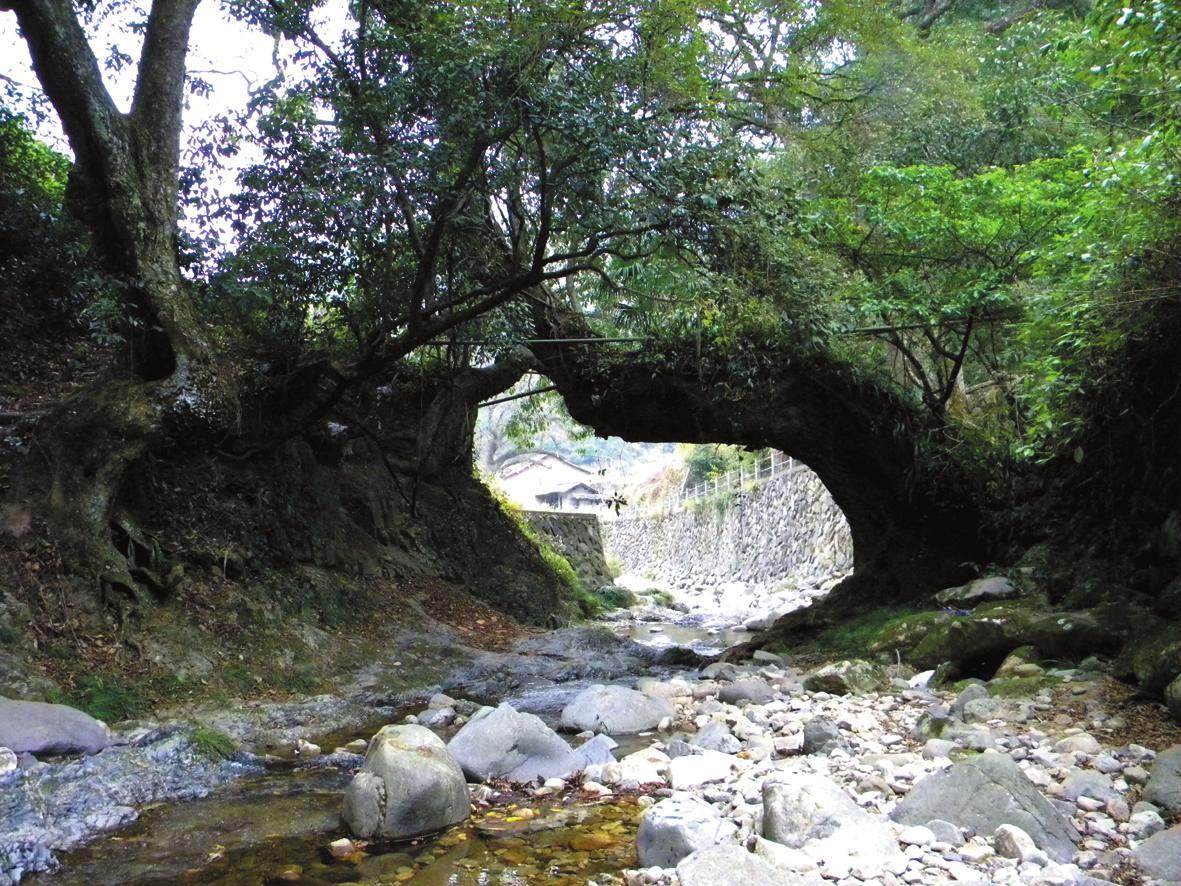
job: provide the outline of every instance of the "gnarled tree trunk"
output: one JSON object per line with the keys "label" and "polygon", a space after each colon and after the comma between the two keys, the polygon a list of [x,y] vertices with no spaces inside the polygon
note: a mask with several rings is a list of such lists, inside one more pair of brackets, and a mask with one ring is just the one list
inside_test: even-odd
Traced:
{"label": "gnarled tree trunk", "polygon": [[75,155],[67,202],[90,228],[97,252],[120,288],[119,297],[127,312],[120,329],[126,345],[110,375],[68,396],[41,424],[37,438],[48,457],[50,476],[46,513],[58,536],[104,585],[139,594],[124,561],[112,542],[112,526],[118,493],[126,472],[163,431],[216,427],[233,414],[232,376],[222,369],[203,331],[178,266],[177,243],[179,144],[189,29],[199,0],[154,0],[149,14],[132,108],[127,114],[119,110],[106,89],[97,63],[70,0],[0,0],[0,7],[15,12],[41,85],[58,113]]}

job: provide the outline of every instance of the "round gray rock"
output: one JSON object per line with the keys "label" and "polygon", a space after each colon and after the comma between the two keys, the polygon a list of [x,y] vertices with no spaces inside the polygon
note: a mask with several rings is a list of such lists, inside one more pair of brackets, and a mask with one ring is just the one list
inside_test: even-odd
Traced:
{"label": "round gray rock", "polygon": [[674,867],[684,858],[697,851],[731,840],[737,831],[737,826],[719,813],[713,806],[689,794],[676,794],[653,805],[642,816],[637,837],[637,851],[641,867]]}
{"label": "round gray rock", "polygon": [[470,799],[463,773],[441,740],[431,730],[415,725],[384,726],[373,738],[361,770],[346,790],[342,818],[353,834],[365,838],[377,836],[389,839],[403,839],[437,831],[465,820],[470,813]]}
{"label": "round gray rock", "polygon": [[736,844],[723,844],[695,851],[677,864],[676,869],[681,886],[716,886],[727,883],[741,884],[745,886],[783,886],[785,877],[766,861]]}
{"label": "round gray rock", "polygon": [[942,819],[984,834],[993,833],[1001,824],[1011,824],[1023,830],[1056,861],[1069,863],[1074,853],[1077,833],[1068,820],[1052,806],[1007,754],[985,753],[921,780],[897,806],[892,817],[901,824],[925,824],[932,819]]}
{"label": "round gray rock", "polygon": [[696,747],[728,754],[737,754],[742,748],[741,743],[731,732],[728,726],[724,723],[715,721],[707,724],[690,739],[690,744]]}
{"label": "round gray rock", "polygon": [[814,717],[805,723],[803,729],[803,742],[802,749],[805,754],[821,753],[826,754],[837,748],[846,748],[847,744],[841,735],[839,729],[835,723],[825,717]]}
{"label": "round gray rock", "polygon": [[1157,833],[1142,843],[1133,850],[1133,856],[1142,872],[1159,881],[1166,883],[1181,883],[1181,824]]}
{"label": "round gray rock", "polygon": [[606,732],[610,734],[629,734],[654,729],[664,717],[672,716],[674,712],[673,706],[666,699],[650,697],[636,690],[621,686],[600,684],[587,687],[563,709],[561,717],[561,728],[576,732],[585,731]]}
{"label": "round gray rock", "polygon": [[[493,778],[504,778],[518,782],[529,782],[539,778],[564,777],[590,763],[610,761],[610,756],[589,760],[576,753],[566,741],[535,715],[519,712],[506,702],[497,707],[480,709],[448,743],[448,750],[469,778],[481,782]],[[600,746],[588,743],[588,753],[598,751]]]}
{"label": "round gray rock", "polygon": [[0,747],[6,747],[17,753],[40,755],[78,753],[94,755],[109,745],[109,732],[103,724],[81,711],[65,705],[15,700],[0,698]]}
{"label": "round gray rock", "polygon": [[1181,812],[1181,745],[1175,745],[1159,753],[1154,761],[1144,793],[1144,799],[1163,810],[1175,813]]}
{"label": "round gray rock", "polygon": [[749,678],[736,681],[721,688],[718,694],[720,700],[729,704],[736,704],[743,700],[758,704],[765,704],[775,699],[775,692],[765,680],[754,678]]}

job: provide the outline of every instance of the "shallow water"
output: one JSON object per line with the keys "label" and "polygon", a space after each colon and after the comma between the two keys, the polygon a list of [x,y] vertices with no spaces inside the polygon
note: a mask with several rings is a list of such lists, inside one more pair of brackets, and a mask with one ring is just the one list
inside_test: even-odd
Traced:
{"label": "shallow water", "polygon": [[346,834],[338,821],[341,797],[351,775],[333,770],[305,770],[272,775],[235,785],[208,799],[149,810],[132,828],[62,858],[65,866],[56,873],[41,875],[34,882],[67,886],[103,886],[189,883],[241,886],[270,883],[322,884],[411,882],[431,886],[475,886],[479,884],[574,884],[604,872],[635,867],[635,838],[640,810],[633,796],[586,803],[570,798],[494,807],[434,838],[398,845],[370,845],[344,859],[333,859],[327,845]]}
{"label": "shallow water", "polygon": [[[235,783],[202,800],[145,809],[134,825],[61,857],[62,868],[33,878],[31,882],[64,886],[144,886],[181,883],[244,886],[275,883],[317,884],[411,882],[428,886],[492,886],[499,884],[581,884],[601,873],[618,872],[636,865],[635,840],[640,810],[634,797],[624,796],[598,801],[575,797],[549,798],[493,807],[441,835],[402,845],[371,845],[344,859],[333,859],[327,848],[332,841],[347,835],[338,818],[344,792],[353,774],[330,768],[294,768],[290,761],[278,765],[264,776]],[[627,632],[635,640],[655,647],[688,646],[704,654],[719,652],[746,635],[675,624],[650,622],[630,625]],[[531,687],[527,684],[506,699],[554,724],[562,704],[593,679]],[[405,710],[394,717],[319,738],[325,751],[359,737],[369,738],[384,722],[398,722]],[[623,736],[617,757],[649,745],[656,736]]]}
{"label": "shallow water", "polygon": [[661,649],[671,647],[685,647],[703,655],[719,655],[730,647],[749,640],[751,634],[728,627],[712,628],[668,622],[630,622],[625,636],[639,643]]}

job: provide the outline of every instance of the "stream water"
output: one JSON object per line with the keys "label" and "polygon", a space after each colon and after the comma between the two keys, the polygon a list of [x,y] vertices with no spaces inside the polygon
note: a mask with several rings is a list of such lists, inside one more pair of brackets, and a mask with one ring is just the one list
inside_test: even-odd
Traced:
{"label": "stream water", "polygon": [[[274,764],[264,775],[230,784],[205,799],[147,809],[133,825],[62,857],[62,867],[34,878],[32,882],[65,886],[111,886],[188,883],[233,886],[287,882],[303,884],[372,883],[452,884],[456,886],[504,884],[581,884],[601,873],[618,872],[636,865],[635,838],[641,809],[636,796],[618,795],[602,800],[578,793],[536,798],[523,794],[504,794],[464,824],[435,837],[399,845],[371,844],[337,859],[328,851],[331,842],[347,835],[339,819],[343,793],[353,775],[336,768],[298,768],[289,763]],[[670,623],[641,623],[615,629],[650,647],[686,646],[705,654],[719,652],[742,635]],[[591,680],[528,687],[527,683],[503,697],[519,709],[537,713],[553,725],[563,705]],[[319,738],[326,751],[355,738],[369,738],[388,718],[360,728]],[[617,757],[650,744],[652,735],[622,740]],[[477,699],[492,704],[499,699]]]}

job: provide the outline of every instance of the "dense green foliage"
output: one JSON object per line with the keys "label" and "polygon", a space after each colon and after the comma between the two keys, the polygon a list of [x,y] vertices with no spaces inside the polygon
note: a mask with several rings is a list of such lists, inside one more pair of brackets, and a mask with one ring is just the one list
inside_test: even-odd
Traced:
{"label": "dense green foliage", "polygon": [[[77,316],[80,309],[90,306],[99,281],[90,263],[84,235],[63,209],[70,161],[38,141],[31,132],[25,119],[0,105],[0,311],[14,309],[41,322],[48,316]],[[19,324],[20,318],[10,318],[7,322]]]}
{"label": "dense green foliage", "polygon": [[[341,33],[327,33],[312,2],[238,3],[237,15],[294,47],[285,66],[197,156],[208,164],[250,146],[236,193],[215,196],[200,188],[208,169],[190,170],[186,266],[197,280],[204,310],[240,356],[261,354],[285,366],[330,360],[347,384],[377,383],[428,363],[456,368],[480,363],[533,333],[532,306],[544,299],[581,310],[602,334],[692,342],[730,360],[738,372],[768,346],[835,355],[866,376],[907,393],[943,442],[997,466],[1075,453],[1086,400],[1106,385],[1119,384],[1116,351],[1177,288],[1156,271],[1175,252],[1181,46],[1178,3],[1050,3],[1015,10],[973,1],[950,4],[929,21],[870,0],[570,4],[553,0],[479,0],[471,3],[378,3],[353,6]],[[28,290],[34,277],[86,304],[100,332],[102,312],[118,309],[80,285],[78,241],[62,234],[65,163],[32,141],[11,114],[1,118],[5,284]],[[540,397],[518,411],[503,435],[519,448],[556,411]],[[690,469],[702,479],[726,466],[702,451]]]}

